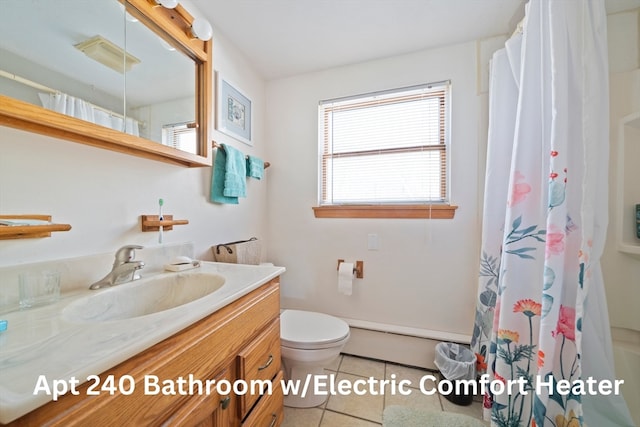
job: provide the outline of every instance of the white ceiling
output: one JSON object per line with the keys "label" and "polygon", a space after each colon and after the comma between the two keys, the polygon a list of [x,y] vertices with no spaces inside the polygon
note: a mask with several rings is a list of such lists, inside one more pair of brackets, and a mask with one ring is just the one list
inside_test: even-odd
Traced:
{"label": "white ceiling", "polygon": [[[268,80],[483,38],[512,32],[518,21],[523,17],[525,0],[181,0],[186,8],[196,15],[202,14],[212,23],[216,32],[239,49],[262,76]],[[36,63],[45,62],[48,69],[62,73],[108,92],[121,93],[123,76],[89,59],[74,49],[73,45],[99,33],[124,47],[122,6],[116,0],[65,0],[59,3],[48,0],[0,0],[0,47]],[[154,41],[155,37],[140,24],[127,21],[127,49],[144,61],[127,74],[127,99],[135,105],[146,105],[164,99],[178,98],[193,90],[193,82],[176,76],[191,75],[192,64],[188,60],[180,62],[181,72],[169,67],[176,60],[166,57],[179,54],[169,52]],[[606,0],[607,12],[612,13],[640,7],[640,0]],[[156,45],[159,49],[153,52],[150,47]]]}
{"label": "white ceiling", "polygon": [[[190,0],[192,4],[211,22],[217,32],[237,47],[267,80],[359,62],[386,57],[498,35],[510,33],[524,14],[524,0]],[[606,0],[608,13],[640,7],[640,0]]]}

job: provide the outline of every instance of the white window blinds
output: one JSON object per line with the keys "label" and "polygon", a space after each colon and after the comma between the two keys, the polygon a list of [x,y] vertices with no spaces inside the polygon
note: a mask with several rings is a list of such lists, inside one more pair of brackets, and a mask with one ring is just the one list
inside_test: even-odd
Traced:
{"label": "white window blinds", "polygon": [[319,108],[320,187],[319,192],[320,205],[425,203],[447,202],[447,166],[449,81],[365,95],[321,102]]}
{"label": "white window blinds", "polygon": [[194,153],[197,152],[197,135],[195,126],[192,123],[188,122],[186,123],[180,123],[164,125],[162,128],[162,141],[163,145],[167,145],[177,149]]}

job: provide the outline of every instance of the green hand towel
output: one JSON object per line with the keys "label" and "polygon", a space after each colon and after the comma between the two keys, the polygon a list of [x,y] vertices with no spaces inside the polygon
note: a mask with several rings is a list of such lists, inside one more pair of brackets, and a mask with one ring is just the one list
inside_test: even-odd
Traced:
{"label": "green hand towel", "polygon": [[222,144],[226,155],[224,186],[223,195],[227,197],[246,197],[246,162],[245,155],[240,151],[226,144]]}
{"label": "green hand towel", "polygon": [[224,149],[218,149],[215,155],[212,171],[212,179],[210,197],[211,201],[217,203],[238,204],[238,197],[228,197],[224,195],[225,174],[226,168],[226,154]]}
{"label": "green hand towel", "polygon": [[264,161],[257,157],[249,155],[246,162],[247,176],[260,180],[263,176],[264,170]]}

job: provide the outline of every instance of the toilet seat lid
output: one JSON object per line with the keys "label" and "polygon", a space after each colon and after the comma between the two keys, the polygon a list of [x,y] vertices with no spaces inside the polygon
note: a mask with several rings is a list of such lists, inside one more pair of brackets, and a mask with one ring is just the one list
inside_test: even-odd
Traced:
{"label": "toilet seat lid", "polygon": [[328,347],[345,339],[349,336],[349,327],[347,323],[340,319],[326,314],[314,312],[297,310],[285,310],[280,314],[281,328],[281,341],[282,345],[287,347],[305,349],[324,348]]}

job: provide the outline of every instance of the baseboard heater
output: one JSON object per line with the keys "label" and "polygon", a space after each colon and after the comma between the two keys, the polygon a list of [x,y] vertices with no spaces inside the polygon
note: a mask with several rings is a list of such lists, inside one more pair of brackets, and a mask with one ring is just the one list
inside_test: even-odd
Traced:
{"label": "baseboard heater", "polygon": [[348,354],[429,369],[437,370],[433,362],[435,355],[435,345],[440,342],[453,342],[468,345],[471,339],[470,335],[456,333],[380,323],[355,319],[341,318],[350,325],[351,336],[343,351]]}

